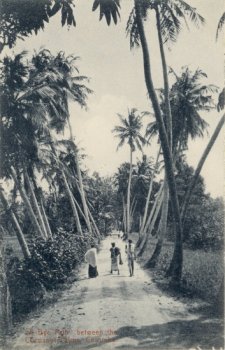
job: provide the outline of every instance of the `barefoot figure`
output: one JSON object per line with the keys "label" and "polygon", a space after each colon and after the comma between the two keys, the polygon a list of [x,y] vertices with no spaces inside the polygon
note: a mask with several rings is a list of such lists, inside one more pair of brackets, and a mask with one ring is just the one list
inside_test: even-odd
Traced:
{"label": "barefoot figure", "polygon": [[119,276],[119,268],[118,264],[120,255],[121,253],[120,254],[120,250],[119,248],[115,246],[115,243],[111,243],[112,247],[110,248],[111,258],[111,273],[113,273],[113,271],[117,271]]}
{"label": "barefoot figure", "polygon": [[135,247],[131,239],[128,240],[128,245],[126,245],[125,249],[126,255],[127,253],[128,264],[130,275],[130,277],[134,275],[134,261],[136,258],[135,251]]}

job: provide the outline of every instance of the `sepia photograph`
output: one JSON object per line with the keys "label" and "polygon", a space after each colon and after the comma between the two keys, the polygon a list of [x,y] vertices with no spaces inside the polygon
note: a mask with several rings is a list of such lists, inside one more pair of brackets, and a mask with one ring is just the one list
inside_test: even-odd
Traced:
{"label": "sepia photograph", "polygon": [[224,229],[225,143],[224,134],[225,112],[225,4],[223,0],[0,0],[0,350],[224,350]]}

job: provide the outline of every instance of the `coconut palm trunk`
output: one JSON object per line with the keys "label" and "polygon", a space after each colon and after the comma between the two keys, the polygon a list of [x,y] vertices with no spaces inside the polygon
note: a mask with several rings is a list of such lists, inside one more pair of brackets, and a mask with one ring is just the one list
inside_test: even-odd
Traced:
{"label": "coconut palm trunk", "polygon": [[27,243],[21,228],[16,216],[12,209],[8,204],[8,203],[3,193],[3,191],[4,190],[0,189],[0,199],[2,203],[3,207],[6,212],[9,212],[13,224],[15,228],[15,232],[19,243],[19,245],[22,251],[24,258],[30,258],[31,256]]}
{"label": "coconut palm trunk", "polygon": [[[92,233],[92,230],[90,221],[88,213],[88,208],[85,195],[84,189],[82,176],[79,164],[79,162],[76,150],[75,150],[74,154],[74,158],[76,166],[77,173],[80,190],[81,196],[82,205],[83,205],[84,214],[86,218],[87,227],[89,232]],[[67,118],[68,125],[70,133],[70,140],[74,145],[74,141],[72,129],[69,118]]]}
{"label": "coconut palm trunk", "polygon": [[44,221],[47,232],[48,234],[48,236],[52,241],[53,237],[50,225],[49,226],[49,221],[47,216],[46,213],[43,202],[42,198],[40,198],[40,205],[43,216]]}
{"label": "coconut palm trunk", "polygon": [[82,235],[82,230],[78,213],[76,207],[73,197],[73,195],[71,191],[63,168],[60,168],[59,159],[55,150],[54,145],[51,139],[50,138],[50,142],[49,142],[52,152],[54,156],[57,161],[58,165],[58,169],[62,176],[62,178],[71,206],[74,218],[76,224],[77,230],[80,235]]}
{"label": "coconut palm trunk", "polygon": [[77,231],[81,236],[82,234],[82,230],[78,213],[76,207],[73,197],[73,195],[70,189],[65,173],[63,169],[60,170],[62,176],[63,182],[65,186],[66,190],[71,206],[77,229]]}
{"label": "coconut palm trunk", "polygon": [[0,238],[0,343],[2,339],[4,340],[6,335],[12,330],[12,317],[11,298],[10,293],[7,281],[6,267],[5,250],[4,240]]}
{"label": "coconut palm trunk", "polygon": [[94,219],[92,214],[91,213],[89,208],[88,207],[88,211],[90,218],[91,222],[93,226],[94,230],[96,233],[99,239],[101,236],[101,235]]}
{"label": "coconut palm trunk", "polygon": [[26,208],[29,215],[34,228],[37,233],[45,240],[46,240],[46,237],[41,228],[36,217],[30,202],[20,182],[21,181],[18,181],[16,173],[13,167],[11,167],[11,174],[14,181],[20,193],[21,197],[23,200]]}
{"label": "coconut palm trunk", "polygon": [[38,204],[37,199],[34,192],[30,179],[27,172],[25,168],[24,169],[24,173],[25,179],[29,189],[31,196],[33,202],[34,210],[38,219],[38,221],[43,232],[46,238],[49,238],[48,235],[46,227]]}
{"label": "coconut palm trunk", "polygon": [[159,135],[163,153],[169,188],[174,217],[176,224],[176,244],[178,248],[176,258],[176,267],[173,271],[172,278],[174,283],[180,283],[181,278],[182,274],[183,258],[182,239],[182,228],[179,205],[178,200],[175,179],[173,169],[173,163],[172,156],[165,127],[160,108],[158,100],[154,87],[151,74],[150,58],[149,51],[144,29],[143,21],[141,13],[141,3],[139,0],[135,0],[135,6],[137,25],[139,35],[143,54],[144,72],[146,85],[148,92],[149,96],[151,100],[155,115],[159,132]]}
{"label": "coconut palm trunk", "polygon": [[131,205],[130,217],[131,223],[131,227],[132,229],[133,218],[135,210],[137,205],[137,201],[135,199],[135,197]]}
{"label": "coconut palm trunk", "polygon": [[148,242],[149,238],[150,237],[155,226],[156,221],[159,215],[159,213],[162,207],[163,197],[163,195],[162,192],[159,198],[158,205],[156,206],[154,214],[151,221],[150,226],[148,226],[146,230],[147,230],[144,241],[138,254],[140,256],[142,255],[145,249]]}
{"label": "coconut palm trunk", "polygon": [[[143,234],[140,245],[139,244],[139,249],[138,256],[142,255],[143,252],[146,245],[148,234],[147,230],[155,214],[155,212],[159,210],[160,209],[162,200],[162,197],[163,183],[162,183],[160,188],[158,192],[152,208],[147,222],[145,226]],[[159,209],[157,209],[158,207]]]}
{"label": "coconut palm trunk", "polygon": [[131,146],[130,148],[130,164],[129,177],[128,181],[127,198],[127,232],[126,232],[128,237],[130,232],[131,226],[130,209],[131,188],[132,171],[132,154],[133,152]]}
{"label": "coconut palm trunk", "polygon": [[122,196],[123,210],[123,221],[124,231],[125,235],[127,231],[126,216],[126,206],[124,198],[124,196]]}
{"label": "coconut palm trunk", "polygon": [[212,148],[223,126],[225,122],[225,113],[221,118],[214,132],[211,137],[207,146],[198,164],[194,174],[187,190],[182,205],[181,215],[183,223],[184,223],[186,213],[188,205],[190,201],[191,195],[202,168],[206,159]]}
{"label": "coconut palm trunk", "polygon": [[151,176],[151,178],[150,182],[147,196],[146,201],[145,207],[144,214],[140,230],[140,235],[142,235],[144,228],[146,224],[147,216],[149,208],[151,194],[152,192],[153,184],[155,175],[158,165],[159,156],[160,156],[161,147],[160,147],[156,160],[153,172]]}
{"label": "coconut palm trunk", "polygon": [[[101,236],[101,235],[96,224],[94,219],[92,215],[88,206],[87,204],[88,214],[89,219],[90,217],[90,221],[93,227],[95,232],[96,232],[97,236]],[[79,211],[83,217],[86,223],[86,224],[88,228],[88,223],[87,223],[85,214],[84,214],[75,198],[76,197],[73,197],[76,205]],[[78,191],[79,191],[81,197],[81,191],[79,187],[80,186],[77,186]]]}
{"label": "coconut palm trunk", "polygon": [[163,241],[165,237],[167,228],[168,207],[169,199],[169,190],[168,185],[166,179],[165,180],[163,198],[162,210],[160,222],[158,235],[158,239],[156,245],[156,246],[152,255],[145,265],[146,268],[151,268],[155,267],[163,245]]}
{"label": "coconut palm trunk", "polygon": [[169,145],[172,153],[172,117],[170,104],[169,93],[169,85],[167,68],[166,59],[165,55],[163,42],[162,37],[161,26],[159,10],[158,5],[157,5],[155,11],[156,9],[156,23],[158,36],[160,51],[162,66],[164,85],[164,96],[165,100],[166,118],[166,126]]}
{"label": "coconut palm trunk", "polygon": [[153,205],[153,207],[148,218],[145,226],[143,232],[145,234],[147,230],[150,225],[155,211],[158,206],[158,204],[162,195],[163,190],[164,186],[164,182],[162,182],[159,190],[157,194],[157,196]]}

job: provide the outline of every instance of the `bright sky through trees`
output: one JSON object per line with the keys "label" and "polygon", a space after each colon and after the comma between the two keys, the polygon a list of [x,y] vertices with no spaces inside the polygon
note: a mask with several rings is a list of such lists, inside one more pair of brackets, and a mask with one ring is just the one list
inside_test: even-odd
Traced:
{"label": "bright sky through trees", "polygon": [[[107,26],[104,19],[99,23],[98,12],[91,12],[91,4],[89,0],[77,0],[75,10],[77,26],[70,29],[62,28],[58,17],[52,19],[44,31],[18,42],[13,51],[17,53],[24,49],[31,51],[44,47],[50,49],[53,53],[62,50],[68,55],[72,53],[81,57],[79,64],[80,74],[91,77],[90,87],[95,91],[88,101],[88,111],[80,110],[79,106],[71,105],[71,121],[78,146],[83,147],[87,156],[84,163],[92,171],[97,171],[102,175],[109,175],[116,171],[120,163],[129,159],[129,147],[116,151],[117,141],[111,131],[118,121],[117,113],[126,114],[128,108],[135,107],[140,110],[150,110],[150,106],[147,96],[144,80],[141,50],[130,51],[128,39],[125,34],[126,22],[133,4],[132,0],[121,0],[121,21],[116,25]],[[178,74],[181,67],[187,65],[194,70],[199,67],[208,74],[208,83],[212,83],[222,88],[224,83],[223,54],[223,32],[216,43],[216,30],[219,18],[223,12],[223,0],[189,0],[190,5],[196,7],[198,11],[206,20],[206,25],[198,30],[190,24],[190,32],[185,28],[178,38],[178,42],[166,49],[167,62]],[[205,179],[207,190],[214,196],[223,195],[224,169],[223,163],[224,153],[224,138],[222,132],[218,138],[202,170],[202,174]],[[210,125],[209,135],[190,143],[187,155],[188,162],[195,167],[211,135],[219,120],[221,113],[213,112],[201,114]],[[148,38],[150,44],[154,78],[156,87],[162,87],[162,72],[156,33],[152,16],[152,23],[146,26]],[[155,156],[158,147],[154,144],[146,149],[146,154]],[[2,54],[10,52],[6,49]],[[147,123],[149,117],[145,117]]]}

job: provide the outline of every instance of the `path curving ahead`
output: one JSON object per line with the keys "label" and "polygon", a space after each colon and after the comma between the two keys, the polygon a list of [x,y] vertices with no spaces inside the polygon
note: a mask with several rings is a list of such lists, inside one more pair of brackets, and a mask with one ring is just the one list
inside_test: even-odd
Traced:
{"label": "path curving ahead", "polygon": [[[172,349],[198,349],[206,349],[219,348],[220,339],[216,338],[220,324],[218,320],[209,320],[199,315],[188,313],[188,305],[167,296],[157,288],[147,273],[141,269],[136,262],[135,267],[135,273],[134,277],[129,277],[127,262],[125,256],[125,244],[115,234],[103,240],[98,257],[98,266],[99,276],[95,279],[87,279],[87,266],[83,265],[80,270],[79,281],[74,283],[69,290],[64,291],[57,302],[41,312],[38,317],[30,317],[21,328],[20,333],[16,335],[9,345],[10,350],[62,350],[99,349],[103,350],[114,349]],[[124,263],[121,267],[120,275],[110,273],[110,257],[109,250],[113,240],[121,249]]]}

